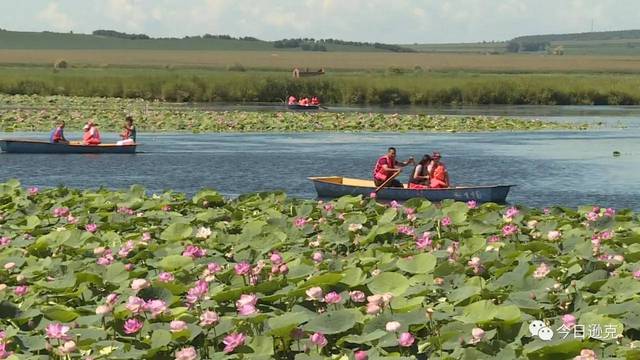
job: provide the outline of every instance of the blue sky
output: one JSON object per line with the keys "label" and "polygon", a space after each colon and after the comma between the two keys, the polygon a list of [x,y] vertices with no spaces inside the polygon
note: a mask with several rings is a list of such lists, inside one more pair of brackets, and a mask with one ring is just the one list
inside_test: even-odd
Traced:
{"label": "blue sky", "polygon": [[336,38],[348,40],[394,43],[415,43],[470,42],[508,39],[520,35],[590,31],[593,22],[596,31],[640,28],[640,0],[378,0],[363,1],[359,0],[178,0],[34,0],[0,1],[0,28],[27,31],[70,31],[88,33],[96,29],[112,29],[127,32],[143,33],[153,36],[174,36],[197,35],[206,33],[239,36],[253,36],[267,40],[295,37]]}

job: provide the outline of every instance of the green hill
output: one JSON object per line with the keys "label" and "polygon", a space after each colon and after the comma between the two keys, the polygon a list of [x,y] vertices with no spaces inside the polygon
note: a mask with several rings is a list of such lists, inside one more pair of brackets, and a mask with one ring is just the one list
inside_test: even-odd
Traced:
{"label": "green hill", "polygon": [[[272,42],[253,39],[217,38],[213,36],[203,37],[167,38],[125,38],[128,34],[120,33],[113,31],[96,31],[97,33],[104,32],[112,32],[116,36],[47,32],[24,32],[0,30],[0,49],[41,50],[45,49],[66,50],[177,50],[224,51],[304,51],[307,46],[287,47],[276,47],[277,42]],[[393,52],[414,51],[395,45],[346,42],[341,43],[337,40],[327,40],[299,39],[300,45],[309,44],[319,44],[322,51],[351,52]],[[132,37],[140,35],[128,35]]]}

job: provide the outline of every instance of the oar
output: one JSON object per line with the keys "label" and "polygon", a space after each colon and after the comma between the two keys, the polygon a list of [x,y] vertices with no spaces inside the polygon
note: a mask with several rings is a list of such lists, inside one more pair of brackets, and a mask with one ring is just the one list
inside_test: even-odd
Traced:
{"label": "oar", "polygon": [[402,169],[401,167],[395,174],[391,176],[379,186],[372,192],[375,193],[376,193],[381,189],[388,183],[400,174],[400,173]]}

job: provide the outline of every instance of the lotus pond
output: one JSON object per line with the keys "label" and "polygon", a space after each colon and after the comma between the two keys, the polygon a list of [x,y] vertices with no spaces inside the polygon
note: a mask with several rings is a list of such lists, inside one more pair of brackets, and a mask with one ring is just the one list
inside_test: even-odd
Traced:
{"label": "lotus pond", "polygon": [[506,117],[474,116],[414,115],[363,113],[299,112],[276,112],[214,111],[158,102],[139,100],[108,98],[89,98],[54,96],[49,97],[33,96],[12,96],[0,95],[0,103],[3,107],[0,111],[0,131],[6,132],[17,131],[49,131],[57,120],[65,120],[69,131],[79,130],[90,119],[94,119],[103,130],[116,132],[121,129],[125,115],[132,115],[136,121],[137,128],[142,131],[187,131],[195,133],[206,132],[305,132],[328,131],[388,131],[461,132],[500,131],[521,131],[563,129],[588,129],[588,125]]}
{"label": "lotus pond", "polygon": [[640,224],[636,213],[588,207],[536,209],[472,203],[446,202],[436,205],[423,200],[386,204],[358,197],[345,197],[329,202],[289,199],[282,193],[255,193],[227,201],[214,190],[202,190],[190,198],[174,191],[150,195],[137,185],[125,191],[23,188],[17,180],[0,185],[0,358],[166,359],[269,358],[294,359],[348,358],[495,359],[634,359],[640,357]]}

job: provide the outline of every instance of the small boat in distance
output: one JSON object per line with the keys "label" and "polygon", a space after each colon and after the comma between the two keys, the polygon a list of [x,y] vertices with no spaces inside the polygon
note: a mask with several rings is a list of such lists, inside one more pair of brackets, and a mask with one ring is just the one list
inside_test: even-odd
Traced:
{"label": "small boat in distance", "polygon": [[[509,190],[513,185],[496,185],[494,186],[464,186],[449,188],[438,188],[421,190],[404,188],[390,188],[386,187],[379,190],[376,195],[376,199],[387,200],[408,200],[412,198],[422,198],[435,202],[450,199],[458,201],[465,201],[474,200],[478,202],[484,202],[505,203]],[[373,181],[369,180],[333,176],[331,177],[310,177],[309,179],[313,182],[319,198],[334,198],[348,195],[369,197],[376,187]]]}
{"label": "small boat in distance", "polygon": [[137,144],[125,145],[110,144],[90,145],[85,145],[79,142],[63,143],[52,143],[45,141],[30,140],[10,139],[0,139],[0,148],[3,152],[12,153],[37,154],[132,154],[136,152]]}
{"label": "small boat in distance", "polygon": [[308,110],[317,110],[321,107],[318,105],[308,105],[292,104],[288,104],[287,106],[289,110],[297,110],[301,111]]}

